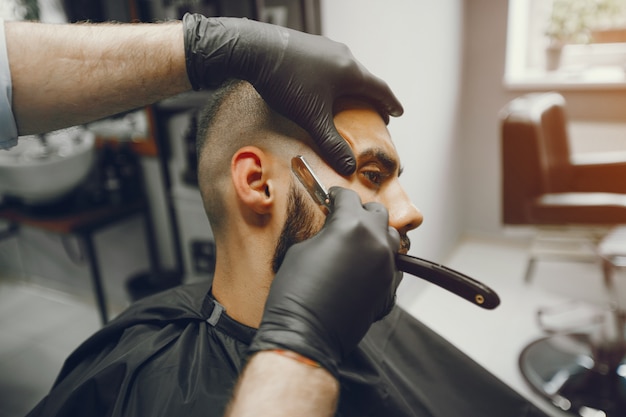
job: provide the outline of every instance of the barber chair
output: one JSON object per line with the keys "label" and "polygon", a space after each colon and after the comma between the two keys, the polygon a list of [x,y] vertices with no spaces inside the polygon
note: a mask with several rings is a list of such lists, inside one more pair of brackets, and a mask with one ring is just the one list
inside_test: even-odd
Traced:
{"label": "barber chair", "polygon": [[[625,311],[619,302],[614,289],[615,279],[626,279],[626,226],[626,202],[626,156],[620,153],[596,155],[584,158],[574,156],[570,152],[564,99],[559,93],[529,93],[508,103],[500,112],[502,148],[502,217],[504,225],[531,226],[538,230],[530,251],[525,280],[529,281],[536,262],[542,258],[595,262],[602,267],[606,292],[607,307],[586,328],[582,322],[579,328],[553,329],[544,328],[548,336],[533,342],[524,349],[519,358],[521,372],[530,386],[560,409],[582,416],[626,417],[626,352]],[[563,312],[561,308],[542,308],[538,313],[539,320],[553,311]]]}
{"label": "barber chair", "polygon": [[537,236],[532,246],[525,276],[526,280],[530,279],[536,261],[540,258],[566,258],[573,261],[596,261],[595,248],[613,224],[626,224],[626,153],[593,154],[585,156],[575,156],[570,153],[564,98],[558,92],[528,94],[513,100],[504,107],[500,114],[502,133],[502,220],[505,225],[516,225],[539,226]]}

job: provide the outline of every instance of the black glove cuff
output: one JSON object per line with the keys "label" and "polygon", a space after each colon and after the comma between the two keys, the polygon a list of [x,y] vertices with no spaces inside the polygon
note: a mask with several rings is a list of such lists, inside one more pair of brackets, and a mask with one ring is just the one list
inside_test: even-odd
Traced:
{"label": "black glove cuff", "polygon": [[184,44],[187,75],[194,91],[200,90],[204,88],[216,87],[228,77],[225,64],[228,60],[228,48],[223,48],[228,41],[228,37],[224,36],[226,29],[219,18],[208,18],[198,14],[186,13],[183,17]]}

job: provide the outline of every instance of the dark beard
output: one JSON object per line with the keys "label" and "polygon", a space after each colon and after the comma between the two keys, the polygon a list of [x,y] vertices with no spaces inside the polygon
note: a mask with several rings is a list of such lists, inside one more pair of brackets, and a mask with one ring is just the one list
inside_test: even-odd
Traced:
{"label": "dark beard", "polygon": [[[275,274],[282,264],[287,251],[292,245],[313,237],[321,228],[323,223],[318,221],[320,215],[314,211],[321,210],[315,206],[309,196],[301,192],[300,193],[292,182],[289,189],[287,218],[276,246],[272,262],[272,269]],[[404,253],[408,252],[411,245],[410,240],[406,234],[401,234],[401,245],[400,249]]]}
{"label": "dark beard", "polygon": [[321,226],[316,219],[320,214],[313,211],[318,209],[310,202],[306,201],[310,198],[303,193],[298,191],[292,182],[289,190],[287,214],[287,218],[276,246],[272,264],[273,273],[276,273],[282,264],[287,251],[292,245],[310,238],[318,232]]}

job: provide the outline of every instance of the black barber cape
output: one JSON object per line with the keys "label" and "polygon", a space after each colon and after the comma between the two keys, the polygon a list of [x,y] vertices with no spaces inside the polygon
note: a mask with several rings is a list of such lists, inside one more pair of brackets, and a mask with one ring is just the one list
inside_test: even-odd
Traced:
{"label": "black barber cape", "polygon": [[[237,323],[226,315],[210,294],[210,283],[182,286],[137,302],[81,345],[66,361],[51,391],[28,416],[116,416],[157,417],[163,416],[198,417],[222,416],[242,367],[246,352],[255,330]],[[544,414],[449,343],[397,306],[384,320],[375,323],[353,354],[343,364],[341,370],[341,392],[337,416],[504,417],[540,416]]]}

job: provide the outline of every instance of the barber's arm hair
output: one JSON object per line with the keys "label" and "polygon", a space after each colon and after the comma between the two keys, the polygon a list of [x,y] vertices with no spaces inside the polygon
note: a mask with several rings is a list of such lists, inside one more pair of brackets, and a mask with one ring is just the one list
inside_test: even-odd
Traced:
{"label": "barber's arm hair", "polygon": [[339,392],[339,383],[325,368],[313,366],[276,353],[272,351],[264,351],[256,354],[252,357],[237,385],[232,401],[226,413],[226,417],[268,416],[277,417],[305,416],[318,417],[327,417],[335,414]]}
{"label": "barber's arm hair", "polygon": [[159,100],[191,89],[186,72],[182,26],[181,22],[150,24],[77,24],[55,25],[27,22],[5,22],[5,30],[13,90],[13,110],[20,135],[39,133],[88,122],[124,111],[150,104]]}

